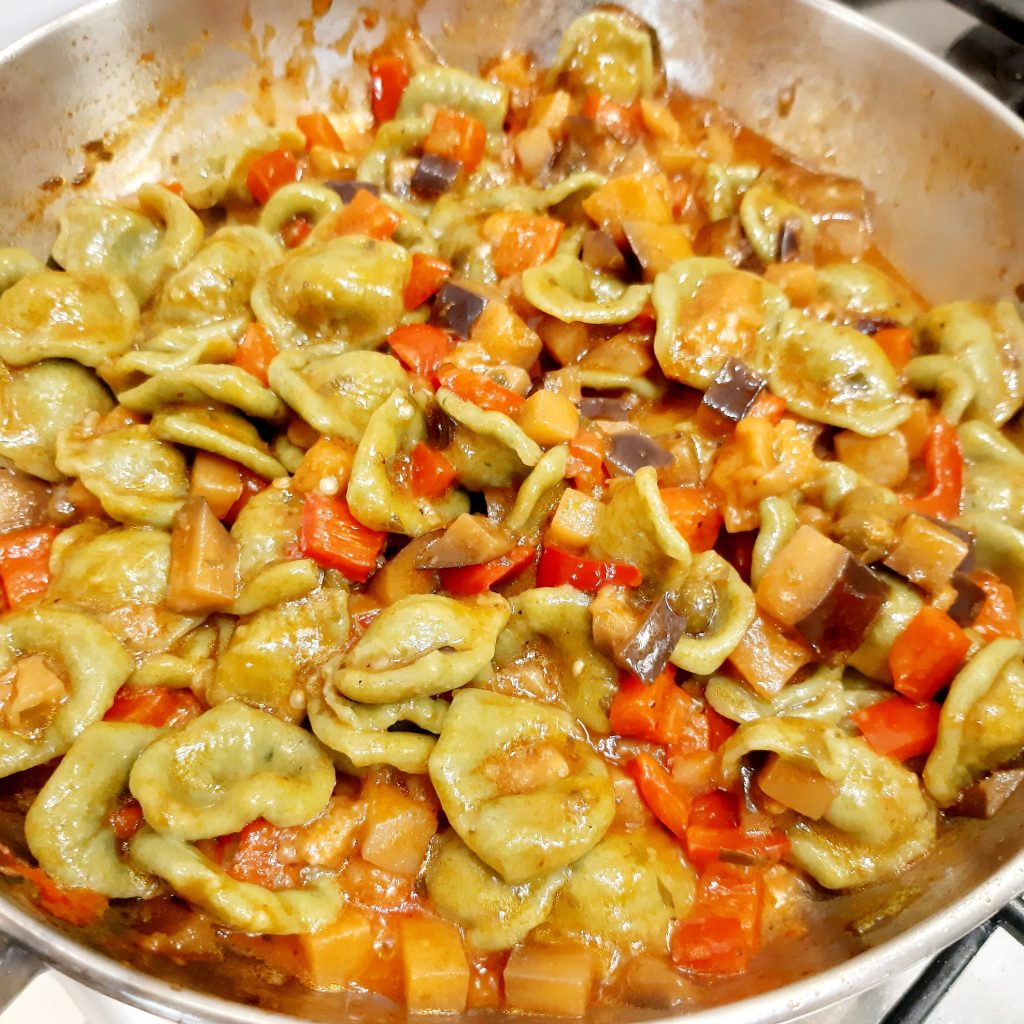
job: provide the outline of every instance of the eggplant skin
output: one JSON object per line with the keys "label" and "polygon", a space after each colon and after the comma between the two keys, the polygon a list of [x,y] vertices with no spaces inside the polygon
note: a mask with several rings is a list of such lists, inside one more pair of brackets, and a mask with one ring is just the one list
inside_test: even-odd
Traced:
{"label": "eggplant skin", "polygon": [[868,629],[880,610],[888,592],[886,582],[849,556],[842,570],[829,590],[815,609],[797,623],[795,628],[821,658],[830,665],[837,665],[859,647]]}

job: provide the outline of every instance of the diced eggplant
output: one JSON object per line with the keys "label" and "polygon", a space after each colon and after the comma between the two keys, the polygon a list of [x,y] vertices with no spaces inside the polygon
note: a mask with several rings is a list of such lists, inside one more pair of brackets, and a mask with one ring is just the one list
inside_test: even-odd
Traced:
{"label": "diced eggplant", "polygon": [[663,594],[650,608],[640,625],[638,630],[621,650],[616,660],[638,678],[648,685],[652,684],[664,669],[675,646],[685,633],[686,619],[671,608],[667,596]]}
{"label": "diced eggplant", "polygon": [[350,203],[358,191],[366,191],[375,197],[379,197],[380,191],[379,186],[373,183],[357,181],[346,181],[333,180],[323,183],[338,195],[346,205]]}
{"label": "diced eggplant", "polygon": [[878,613],[888,593],[888,587],[882,579],[847,555],[842,571],[824,598],[816,608],[794,625],[796,629],[822,659],[830,664],[837,664],[859,647],[868,629]]}
{"label": "diced eggplant", "polygon": [[967,627],[974,622],[986,597],[985,591],[967,575],[959,573],[952,580],[956,596],[947,613],[960,627]]}
{"label": "diced eggplant", "polygon": [[606,232],[599,230],[589,230],[583,235],[581,257],[583,262],[594,269],[616,273],[620,273],[626,269],[626,259],[612,237]]}
{"label": "diced eggplant", "polygon": [[485,517],[466,513],[458,517],[441,536],[419,554],[415,561],[416,569],[431,569],[451,568],[483,564],[508,552],[514,545],[513,540],[503,528],[491,522]]}
{"label": "diced eggplant", "polygon": [[951,815],[990,819],[1002,807],[1024,779],[1024,768],[998,770],[964,790],[954,805],[948,810]]}
{"label": "diced eggplant", "polygon": [[423,198],[435,199],[451,190],[463,166],[457,160],[433,154],[424,154],[420,159],[412,176],[411,189]]}
{"label": "diced eggplant", "polygon": [[953,575],[965,564],[969,564],[974,541],[971,535],[932,518],[915,513],[907,517],[900,530],[898,542],[883,561],[884,565],[932,595],[938,595],[948,590]]}
{"label": "diced eggplant", "polygon": [[631,408],[631,404],[627,399],[585,396],[580,399],[578,406],[581,415],[592,420],[627,421]]}
{"label": "diced eggplant", "polygon": [[766,385],[766,381],[753,373],[741,360],[730,358],[725,363],[716,378],[715,382],[708,388],[703,397],[703,404],[730,421],[737,422],[745,416],[756,399]]}
{"label": "diced eggplant", "polygon": [[727,260],[739,269],[749,270],[756,273],[762,273],[765,267],[744,235],[737,216],[712,222],[703,226],[698,232],[694,240],[693,248],[696,255],[718,256]]}
{"label": "diced eggplant", "polygon": [[816,771],[782,759],[776,754],[771,754],[757,778],[759,787],[765,795],[811,820],[819,820],[827,814],[838,791],[835,784]]}
{"label": "diced eggplant", "polygon": [[802,221],[796,217],[786,217],[779,230],[779,244],[778,249],[780,262],[787,262],[799,259],[803,226]]}
{"label": "diced eggplant", "polygon": [[897,322],[888,318],[868,318],[860,318],[857,322],[856,329],[862,333],[873,336],[880,330],[900,326]]}
{"label": "diced eggplant", "polygon": [[385,606],[391,605],[403,597],[413,594],[424,594],[436,592],[439,588],[436,572],[419,568],[416,563],[426,549],[438,539],[440,534],[436,532],[411,539],[402,549],[390,556],[381,568],[373,576],[368,588],[369,595]]}
{"label": "diced eggplant", "polygon": [[630,430],[612,434],[611,444],[604,460],[616,473],[624,475],[634,475],[641,467],[650,466],[660,468],[672,464],[672,454],[651,437],[639,431]]}
{"label": "diced eggplant", "polygon": [[426,443],[438,451],[451,445],[455,430],[455,424],[452,418],[437,405],[432,403],[428,407],[425,413]]}
{"label": "diced eggplant", "polygon": [[441,326],[451,331],[464,340],[468,339],[473,326],[482,314],[487,303],[486,299],[472,291],[459,285],[449,282],[441,288],[434,305],[434,314],[436,322]]}

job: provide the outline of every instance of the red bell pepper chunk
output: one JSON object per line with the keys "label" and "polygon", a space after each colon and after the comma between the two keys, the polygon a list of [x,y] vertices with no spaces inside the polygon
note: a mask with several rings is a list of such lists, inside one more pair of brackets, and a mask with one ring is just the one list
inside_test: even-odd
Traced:
{"label": "red bell pepper chunk", "polygon": [[56,526],[18,528],[0,535],[0,579],[8,606],[14,610],[31,602],[46,592],[50,583],[49,558],[53,541],[60,531]]}
{"label": "red bell pepper chunk", "polygon": [[387,341],[393,353],[407,369],[435,381],[442,361],[450,354],[452,347],[452,339],[445,331],[438,327],[428,324],[410,324],[396,327],[388,337]]}
{"label": "red bell pepper chunk", "polygon": [[261,818],[246,826],[237,835],[223,838],[229,841],[220,845],[223,856],[222,865],[225,873],[236,880],[259,885],[271,891],[298,886],[301,881],[299,864],[284,862],[281,857],[281,844],[287,831]]}
{"label": "red bell pepper chunk", "polygon": [[960,515],[963,479],[963,456],[955,428],[940,416],[936,416],[928,433],[923,455],[927,480],[927,488],[924,494],[914,498],[907,496],[900,497],[902,504],[921,514],[944,520],[951,520]]}
{"label": "red bell pepper chunk", "polygon": [[780,831],[773,829],[763,832],[750,832],[737,828],[691,825],[686,831],[687,852],[690,860],[697,865],[706,864],[732,855],[742,857],[777,862],[790,852],[791,844],[787,837]]}
{"label": "red bell pepper chunk", "polygon": [[992,573],[985,571],[978,571],[970,575],[972,580],[985,592],[985,599],[971,626],[988,642],[1003,637],[1021,639],[1022,635],[1016,602],[1012,589]]}
{"label": "red bell pepper chunk", "polygon": [[323,229],[325,237],[339,237],[347,235],[363,235],[382,241],[390,240],[402,221],[401,215],[366,189],[359,189],[350,201],[340,211],[331,215],[328,223]]}
{"label": "red bell pepper chunk", "polygon": [[307,239],[312,230],[310,223],[303,216],[295,216],[281,228],[281,236],[287,248],[292,249],[296,248]]}
{"label": "red bell pepper chunk", "polygon": [[132,799],[111,811],[107,818],[107,822],[113,831],[118,841],[125,843],[131,840],[141,828],[144,823],[144,819],[141,806],[136,800]]}
{"label": "red bell pepper chunk", "polygon": [[436,113],[430,130],[423,144],[423,153],[445,157],[460,162],[467,173],[471,173],[478,166],[483,155],[486,143],[486,129],[480,121],[464,113],[441,107]]}
{"label": "red bell pepper chunk", "polygon": [[564,224],[557,219],[545,216],[520,214],[513,216],[503,234],[494,254],[494,264],[496,272],[503,277],[522,272],[547,262],[554,254],[564,230]]}
{"label": "red bell pepper chunk", "polygon": [[641,753],[628,764],[628,770],[636,785],[641,796],[652,812],[664,826],[682,841],[686,835],[691,806],[691,797],[653,757],[646,753]]}
{"label": "red bell pepper chunk", "polygon": [[23,878],[36,889],[36,901],[41,909],[74,926],[83,927],[94,923],[103,917],[109,905],[108,899],[92,890],[62,886],[39,868],[30,866],[18,857],[6,845],[0,844],[0,875]]}
{"label": "red bell pepper chunk", "polygon": [[607,584],[637,587],[642,583],[642,575],[636,567],[627,563],[607,562],[581,557],[545,544],[538,567],[537,582],[538,587],[554,587],[568,584],[585,593],[594,593],[602,586]]}
{"label": "red bell pepper chunk", "polygon": [[715,546],[723,521],[717,500],[709,489],[702,487],[673,487],[659,489],[670,520],[695,553],[709,551]]}
{"label": "red bell pepper chunk", "polygon": [[775,426],[779,423],[786,411],[787,407],[785,400],[771,393],[766,389],[762,389],[747,412],[745,418],[753,417],[767,420]]}
{"label": "red bell pepper chunk", "polygon": [[705,708],[705,716],[708,728],[708,744],[710,750],[717,751],[736,731],[738,725],[717,712],[714,708],[709,705]]}
{"label": "red bell pepper chunk", "polygon": [[917,704],[900,695],[860,709],[852,716],[868,744],[878,753],[901,761],[931,751],[937,737],[941,709],[939,705],[933,702]]}
{"label": "red bell pepper chunk", "polygon": [[256,377],[264,387],[268,386],[268,373],[269,365],[277,355],[278,351],[269,332],[262,324],[255,322],[249,325],[243,338],[237,347],[233,364]]}
{"label": "red bell pepper chunk", "polygon": [[256,157],[250,165],[247,177],[247,186],[254,200],[264,206],[272,195],[283,186],[296,181],[298,174],[298,165],[295,157],[289,150],[279,149]]}
{"label": "red bell pepper chunk", "polygon": [[410,80],[409,64],[403,56],[391,54],[379,54],[372,58],[370,64],[371,90],[371,109],[374,119],[377,124],[394,118],[404,92]]}
{"label": "red bell pepper chunk", "polygon": [[918,704],[928,701],[939,691],[950,683],[963,664],[970,648],[970,641],[965,632],[945,613],[931,606],[924,606],[893,643],[887,658],[896,691]]}
{"label": "red bell pepper chunk", "polygon": [[608,448],[608,436],[597,430],[580,430],[569,444],[569,475],[573,476],[575,488],[591,496],[600,495],[608,478],[608,472],[603,460]]}
{"label": "red bell pepper chunk", "polygon": [[701,877],[691,912],[676,928],[671,941],[671,950],[674,961],[679,967],[700,973],[726,975],[743,971],[760,943],[764,892],[763,873],[757,868],[717,863],[706,868]]}
{"label": "red bell pepper chunk", "polygon": [[691,826],[701,826],[711,828],[723,828],[734,829],[738,827],[739,815],[738,799],[736,794],[721,790],[715,790],[709,793],[694,799],[690,820]]}
{"label": "red bell pepper chunk", "polygon": [[913,335],[911,330],[906,327],[894,326],[881,328],[874,333],[873,339],[883,351],[896,371],[902,371],[912,356],[913,344]]}
{"label": "red bell pepper chunk", "polygon": [[449,389],[459,397],[486,411],[497,411],[513,418],[526,401],[522,396],[496,383],[483,374],[451,364],[446,364],[439,368],[438,377],[440,385]]}
{"label": "red bell pepper chunk", "polygon": [[245,467],[239,466],[242,488],[240,495],[223,518],[224,522],[230,525],[234,523],[238,516],[248,503],[251,498],[265,490],[268,485],[268,481]]}
{"label": "red bell pepper chunk", "polygon": [[306,138],[306,151],[310,151],[317,146],[339,151],[344,148],[342,141],[328,117],[323,112],[299,116],[297,120],[297,126]]}
{"label": "red bell pepper chunk", "polygon": [[639,104],[622,105],[600,94],[589,93],[582,109],[582,115],[592,119],[604,127],[620,142],[634,141],[641,133],[644,127],[642,112]]}
{"label": "red bell pepper chunk", "polygon": [[469,596],[484,592],[493,586],[524,570],[533,560],[536,552],[536,546],[522,545],[505,554],[480,565],[439,569],[438,576],[443,587],[454,596],[459,597]]}
{"label": "red bell pepper chunk", "polygon": [[412,257],[412,265],[409,279],[404,290],[404,305],[407,310],[414,310],[436,294],[452,272],[452,266],[442,258],[430,256],[420,253],[414,253]]}
{"label": "red bell pepper chunk", "polygon": [[136,687],[124,686],[118,692],[104,717],[104,721],[136,723],[162,728],[178,725],[203,713],[205,706],[191,690],[165,687]]}
{"label": "red bell pepper chunk", "polygon": [[317,492],[309,492],[304,497],[301,521],[300,546],[303,555],[326,567],[340,570],[348,579],[364,583],[374,571],[387,540],[387,533],[371,529],[356,520],[343,499],[329,497]]}
{"label": "red bell pepper chunk", "polygon": [[639,739],[668,746],[676,752],[708,749],[707,721],[698,703],[674,683],[675,669],[671,665],[650,686],[635,677],[624,673],[620,676],[618,691],[613,698],[610,710],[610,720],[613,732],[620,736]]}
{"label": "red bell pepper chunk", "polygon": [[423,498],[437,498],[444,494],[453,483],[457,475],[457,470],[443,454],[422,443],[418,443],[413,449],[410,458],[410,487],[414,495]]}

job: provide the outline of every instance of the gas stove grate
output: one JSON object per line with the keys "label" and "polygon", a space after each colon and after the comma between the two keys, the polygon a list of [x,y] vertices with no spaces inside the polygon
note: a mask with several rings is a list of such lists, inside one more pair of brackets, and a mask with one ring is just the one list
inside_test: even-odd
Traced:
{"label": "gas stove grate", "polygon": [[938,954],[879,1024],[924,1024],[957,979],[980,951],[995,930],[1000,927],[1024,946],[1024,904],[1019,897],[957,942]]}

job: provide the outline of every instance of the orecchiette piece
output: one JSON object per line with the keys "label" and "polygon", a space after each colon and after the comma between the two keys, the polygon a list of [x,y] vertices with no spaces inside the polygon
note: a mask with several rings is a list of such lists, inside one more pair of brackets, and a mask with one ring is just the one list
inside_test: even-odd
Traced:
{"label": "orecchiette piece", "polygon": [[130,675],[133,666],[130,656],[108,631],[90,617],[74,611],[50,607],[8,613],[0,622],[0,673],[16,670],[19,658],[40,654],[51,667],[58,669],[66,683],[68,695],[38,736],[27,737],[0,728],[0,778],[24,770],[64,754],[85,728],[100,719],[110,706],[118,689]]}
{"label": "orecchiette piece", "polygon": [[123,279],[98,273],[66,273],[44,270],[20,280],[0,295],[0,358],[15,366],[26,366],[44,359],[68,358],[91,367],[125,352],[132,344],[139,326],[139,306],[131,290]]}
{"label": "orecchiette piece", "polygon": [[559,254],[544,264],[526,270],[522,276],[523,293],[528,301],[538,309],[566,323],[579,322],[590,324],[623,324],[635,318],[650,298],[650,288],[646,285],[626,285],[609,275],[593,270],[571,255]]}
{"label": "orecchiette piece", "polygon": [[159,832],[190,841],[234,833],[260,816],[283,828],[303,824],[317,816],[326,806],[335,785],[334,766],[317,741],[306,731],[237,701],[220,704],[152,744],[137,760],[130,774],[130,791],[142,807],[147,823]]}
{"label": "orecchiette piece", "polygon": [[0,248],[0,296],[23,278],[36,274],[45,269],[44,265],[34,256],[26,250],[18,248]]}
{"label": "orecchiette piece", "polygon": [[744,233],[758,257],[766,264],[780,260],[783,233],[789,230],[794,232],[801,251],[806,247],[812,251],[817,230],[813,219],[809,213],[784,195],[779,182],[770,174],[764,174],[744,192],[740,205],[739,216]]}
{"label": "orecchiette piece", "polygon": [[326,683],[351,700],[373,704],[389,704],[437,694],[466,685],[488,666],[494,654],[497,637],[511,614],[506,600],[490,593],[472,604],[439,595],[410,595],[383,609],[352,648],[329,663],[324,670]]}
{"label": "orecchiette piece", "polygon": [[225,924],[249,933],[286,935],[312,933],[324,928],[336,919],[343,904],[343,898],[333,879],[322,879],[307,889],[290,889],[274,892],[255,884],[234,879],[205,857],[194,847],[179,839],[145,828],[131,842],[130,855],[139,868],[163,878],[174,891],[192,903],[208,911]]}
{"label": "orecchiette piece", "polygon": [[39,793],[25,817],[25,833],[29,848],[43,870],[64,885],[87,889],[116,899],[143,898],[154,895],[157,886],[119,857],[116,837],[107,817],[126,788],[131,769],[138,756],[160,735],[160,730],[150,726],[119,722],[97,722],[83,731]]}
{"label": "orecchiette piece", "polygon": [[567,711],[474,688],[457,691],[430,761],[430,776],[450,823],[469,848],[508,883],[517,885],[549,874],[577,860],[601,840],[615,815],[612,787],[605,763],[592,751],[580,727]]}
{"label": "orecchiette piece", "polygon": [[281,229],[298,216],[313,226],[342,208],[342,200],[336,192],[326,186],[313,181],[301,181],[285,185],[277,190],[266,203],[260,216],[259,227],[267,235],[280,241]]}
{"label": "orecchiette piece", "polygon": [[715,675],[706,684],[705,696],[709,704],[722,716],[734,722],[750,722],[765,718],[810,718],[834,725],[839,723],[846,711],[843,687],[838,670],[822,668],[805,679],[786,685],[771,698],[765,698],[755,693],[744,683],[729,676]]}
{"label": "orecchiette piece", "polygon": [[827,889],[842,889],[890,878],[927,851],[935,839],[937,813],[924,795],[916,775],[891,758],[875,753],[861,737],[846,737],[835,727],[805,718],[761,719],[742,725],[722,749],[722,775],[728,783],[738,781],[742,759],[753,751],[769,751],[798,766],[817,772],[835,786],[835,797],[821,820],[800,819],[786,831],[792,845],[791,858]]}
{"label": "orecchiette piece", "polygon": [[404,91],[396,114],[397,118],[410,118],[422,114],[426,107],[444,107],[459,110],[481,121],[489,132],[501,132],[510,99],[506,90],[501,84],[485,80],[457,68],[435,66],[424,68],[416,73]]}
{"label": "orecchiette piece", "polygon": [[917,304],[907,289],[898,284],[880,270],[865,262],[830,264],[817,270],[818,293],[821,298],[831,303],[851,317],[892,321],[903,326],[909,326],[919,311]]}
{"label": "orecchiette piece", "polygon": [[468,944],[474,949],[485,951],[509,949],[522,940],[547,917],[558,893],[569,876],[565,868],[516,885],[509,884],[475,855],[453,830],[436,839],[430,852],[425,878],[428,893],[434,906],[442,916],[463,928]]}

